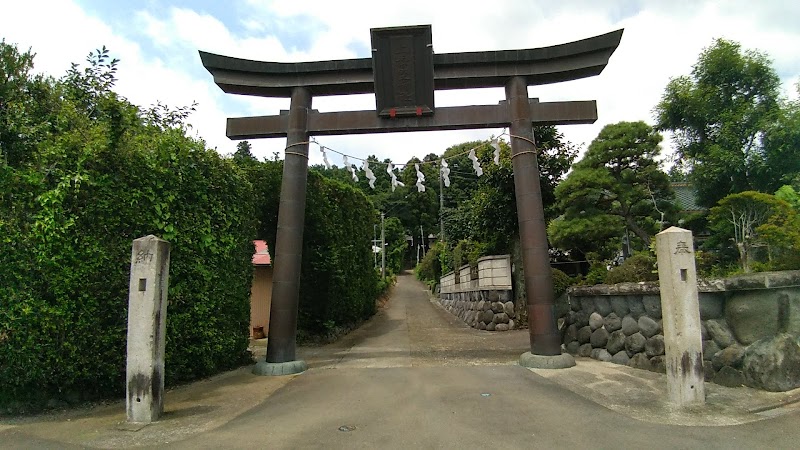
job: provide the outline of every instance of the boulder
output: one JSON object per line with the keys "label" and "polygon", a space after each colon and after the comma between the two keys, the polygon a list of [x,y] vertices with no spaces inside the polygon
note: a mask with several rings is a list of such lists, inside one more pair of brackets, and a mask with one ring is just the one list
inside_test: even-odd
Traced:
{"label": "boulder", "polygon": [[504,312],[499,312],[501,313],[496,313],[493,318],[493,322],[496,324],[504,324],[508,323],[509,319],[509,316]]}
{"label": "boulder", "polygon": [[514,317],[515,313],[514,308],[514,303],[510,302],[507,302],[503,304],[504,313],[505,312],[510,318]]}
{"label": "boulder", "polygon": [[643,351],[646,342],[646,338],[640,333],[636,333],[626,337],[625,342],[625,349],[630,357]]}
{"label": "boulder", "polygon": [[742,346],[735,344],[724,349],[718,352],[713,356],[712,365],[715,371],[718,371],[727,366],[739,369],[741,368],[745,350]]}
{"label": "boulder", "polygon": [[596,312],[594,312],[590,315],[589,320],[589,326],[590,326],[592,330],[597,330],[597,329],[602,327],[604,323],[604,321],[603,316]]}
{"label": "boulder", "polygon": [[647,339],[657,334],[659,330],[659,326],[657,322],[651,318],[645,315],[640,316],[637,323],[640,331]]}
{"label": "boulder", "polygon": [[595,308],[593,299],[589,297],[581,297],[580,300],[581,310],[587,313],[587,314],[591,314],[594,310]]}
{"label": "boulder", "polygon": [[487,324],[492,323],[494,318],[494,313],[490,310],[486,310],[481,313],[480,318],[481,321]]}
{"label": "boulder", "polygon": [[731,298],[727,300],[725,308],[725,315],[727,322],[738,340],[745,345],[749,345],[763,338],[774,336],[779,333],[779,311],[780,307],[778,299],[775,295],[770,295],[762,291],[746,291],[734,293]]}
{"label": "boulder", "polygon": [[594,349],[597,350],[597,351],[595,359],[600,360],[598,361],[610,362],[612,359],[612,355],[605,349],[600,348],[602,349]]}
{"label": "boulder", "polygon": [[627,337],[639,332],[639,328],[637,320],[631,316],[625,316],[622,320],[621,325],[621,329]]}
{"label": "boulder", "polygon": [[580,344],[577,340],[569,343],[565,347],[567,352],[573,355],[577,355],[580,345]]}
{"label": "boulder", "polygon": [[504,312],[504,303],[497,301],[493,301],[491,304],[491,308],[492,310],[495,314],[499,313]]}
{"label": "boulder", "polygon": [[577,337],[578,341],[580,344],[584,344],[589,343],[591,338],[592,332],[591,328],[588,326],[587,326],[580,328],[578,331]]}
{"label": "boulder", "polygon": [[713,376],[713,382],[720,385],[728,387],[741,387],[745,382],[743,373],[741,371],[729,366],[724,366]]}
{"label": "boulder", "polygon": [[578,352],[578,356],[585,357],[590,357],[593,348],[592,348],[591,344],[584,344],[579,347]]}
{"label": "boulder", "polygon": [[757,388],[775,392],[782,392],[800,387],[800,343],[797,336],[786,333],[782,333],[772,337],[758,340],[746,348],[743,356],[742,369],[746,385]]}
{"label": "boulder", "polygon": [[477,328],[480,330],[486,330],[487,328],[487,326],[485,322],[481,321],[479,321],[476,328]]}
{"label": "boulder", "polygon": [[709,339],[707,327],[704,320],[701,320],[700,324],[701,332],[701,339],[704,341]]}
{"label": "boulder", "polygon": [[584,326],[588,326],[589,324],[589,313],[586,312],[581,310],[581,311],[576,312],[574,318],[574,322],[579,328]]}
{"label": "boulder", "polygon": [[605,317],[603,326],[610,333],[621,329],[622,325],[621,326],[622,321],[616,313],[613,312]]}
{"label": "boulder", "polygon": [[642,299],[646,315],[656,320],[662,318],[661,300],[659,295],[644,295]]}
{"label": "boulder", "polygon": [[509,329],[509,328],[508,324],[504,323],[498,323],[495,327],[495,331],[508,331]]}
{"label": "boulder", "polygon": [[706,361],[712,361],[715,354],[721,350],[714,340],[708,340],[703,342],[702,346],[703,354],[703,359]]}
{"label": "boulder", "polygon": [[645,344],[645,354],[650,357],[660,356],[665,354],[665,344],[663,335],[655,335],[649,338],[648,338]]}
{"label": "boulder", "polygon": [[663,356],[655,356],[650,358],[651,370],[655,372],[662,373],[666,374],[666,357],[662,355]]}
{"label": "boulder", "polygon": [[625,351],[620,351],[613,355],[612,358],[611,362],[622,365],[627,365],[630,359],[628,355]]}
{"label": "boulder", "polygon": [[608,331],[603,328],[598,328],[591,333],[590,342],[593,348],[600,348],[605,347],[609,339],[609,335]]}
{"label": "boulder", "polygon": [[608,298],[604,297],[600,297],[595,299],[595,306],[596,310],[601,316],[605,316],[612,312],[612,308]]}
{"label": "boulder", "polygon": [[565,331],[563,340],[566,344],[567,343],[578,340],[577,339],[577,333],[578,329],[576,325],[573,324],[568,326],[567,327]]}
{"label": "boulder", "polygon": [[627,365],[634,368],[645,370],[651,370],[651,366],[650,359],[643,353],[637,353],[630,359]]}
{"label": "boulder", "polygon": [[515,329],[515,321],[510,319],[508,323],[509,330],[511,330]]}
{"label": "boulder", "polygon": [[624,317],[630,312],[626,298],[618,296],[610,297],[610,304],[613,311],[618,317]]}
{"label": "boulder", "polygon": [[605,348],[613,355],[625,349],[625,342],[626,336],[620,329],[611,333]]}
{"label": "boulder", "polygon": [[708,320],[706,323],[707,330],[710,338],[717,343],[720,348],[725,348],[737,342],[724,320]]}
{"label": "boulder", "polygon": [[496,327],[496,324],[493,322],[491,322],[486,325],[486,330],[489,331],[495,331]]}
{"label": "boulder", "polygon": [[477,307],[475,308],[479,311],[484,311],[485,309],[486,302],[483,300],[481,300],[477,302]]}

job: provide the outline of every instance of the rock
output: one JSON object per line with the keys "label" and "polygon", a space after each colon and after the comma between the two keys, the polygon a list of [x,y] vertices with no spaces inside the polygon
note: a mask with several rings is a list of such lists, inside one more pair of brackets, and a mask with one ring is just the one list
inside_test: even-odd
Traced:
{"label": "rock", "polygon": [[627,365],[634,368],[645,370],[651,370],[651,366],[650,359],[643,353],[637,353],[630,359]]}
{"label": "rock", "polygon": [[701,320],[720,319],[723,317],[723,307],[725,303],[723,298],[714,294],[699,294],[699,308]]}
{"label": "rock", "polygon": [[646,342],[646,338],[640,333],[636,333],[626,337],[625,342],[625,349],[630,357],[643,351]]}
{"label": "rock", "polygon": [[662,355],[663,356],[655,356],[650,358],[651,370],[655,372],[662,373],[666,374],[666,357]]}
{"label": "rock", "polygon": [[510,302],[505,302],[503,305],[504,312],[508,315],[509,319],[510,318],[515,316],[514,306],[514,303]]}
{"label": "rock", "polygon": [[599,348],[593,348],[590,354],[590,357],[593,359],[597,360],[599,355],[599,352],[602,350]]}
{"label": "rock", "polygon": [[481,321],[477,323],[477,328],[480,330],[486,330],[487,328],[487,324],[482,321]]}
{"label": "rock", "polygon": [[575,298],[570,296],[569,303],[570,307],[572,311],[577,312],[581,310],[581,306],[579,301]]}
{"label": "rock", "polygon": [[584,326],[588,326],[589,324],[589,313],[585,313],[587,312],[581,310],[575,314],[575,322],[574,322],[579,328]]}
{"label": "rock", "polygon": [[609,339],[609,335],[608,331],[603,328],[598,328],[591,334],[590,341],[592,347],[596,348],[600,348],[605,347]]}
{"label": "rock", "polygon": [[758,340],[746,348],[743,356],[742,369],[746,385],[757,388],[775,392],[783,392],[800,387],[800,344],[797,337],[787,333],[782,333],[772,337]]}
{"label": "rock", "polygon": [[702,346],[703,352],[703,359],[707,361],[712,361],[715,354],[721,350],[714,340],[708,340],[703,342]]}
{"label": "rock", "polygon": [[490,310],[486,310],[482,312],[480,320],[485,323],[488,324],[493,322],[494,317],[494,313]]}
{"label": "rock", "polygon": [[624,350],[626,336],[620,329],[611,333],[607,343],[606,348],[612,355]]}
{"label": "rock", "polygon": [[657,322],[651,318],[645,315],[644,315],[639,318],[637,323],[641,333],[647,338],[649,338],[657,334],[659,330],[659,327]]}
{"label": "rock", "polygon": [[498,301],[494,301],[493,303],[492,301],[491,307],[492,311],[496,314],[499,313],[504,312],[504,303],[502,303]]}
{"label": "rock", "polygon": [[592,349],[592,348],[591,344],[584,344],[579,347],[578,354],[578,356],[585,357],[590,357]]}
{"label": "rock", "polygon": [[618,352],[612,356],[612,358],[611,362],[622,365],[627,365],[630,359],[626,352],[624,351],[620,351]]}
{"label": "rock", "polygon": [[645,311],[648,316],[656,320],[661,319],[662,315],[661,300],[659,295],[645,295],[642,299]]}
{"label": "rock", "polygon": [[508,324],[509,328],[509,330],[511,330],[515,329],[515,321],[510,319]]}
{"label": "rock", "polygon": [[741,368],[745,349],[737,343],[718,352],[713,356],[712,365],[715,371],[718,371],[727,366],[739,369]]}
{"label": "rock", "polygon": [[588,326],[584,326],[586,327],[583,327],[578,330],[577,339],[580,344],[584,344],[589,343],[591,338],[592,332],[591,328]]}
{"label": "rock", "polygon": [[602,327],[604,323],[603,315],[602,317],[598,312],[594,312],[590,315],[589,320],[589,325],[593,331],[594,330],[595,330]]}
{"label": "rock", "polygon": [[780,306],[775,295],[770,295],[762,291],[746,291],[744,292],[736,292],[727,300],[725,308],[725,315],[728,324],[739,341],[746,346],[761,339],[779,334],[779,310]]}
{"label": "rock", "polygon": [[708,334],[707,325],[706,327],[705,321],[701,320],[700,324],[701,330],[701,339],[704,341],[709,339]]}
{"label": "rock", "polygon": [[713,376],[713,382],[720,385],[728,387],[741,387],[745,382],[744,376],[742,372],[730,366],[724,366]]}
{"label": "rock", "polygon": [[493,318],[493,322],[496,324],[504,324],[508,323],[509,319],[508,315],[504,312],[499,312],[501,313],[496,313]]}
{"label": "rock", "polygon": [[495,328],[495,331],[508,331],[509,329],[508,324],[504,323],[498,323]]}
{"label": "rock", "polygon": [[480,311],[484,311],[485,309],[486,302],[483,300],[481,300],[477,302],[477,310]]}
{"label": "rock", "polygon": [[713,371],[713,367],[710,360],[703,360],[704,381],[709,382],[712,380],[715,374],[716,373]]}
{"label": "rock", "polygon": [[591,314],[595,310],[593,298],[589,297],[581,297],[580,300],[581,310],[587,313],[587,314]]}
{"label": "rock", "polygon": [[621,325],[621,329],[627,337],[639,332],[638,321],[631,316],[625,316],[622,320]]}
{"label": "rock", "polygon": [[609,362],[611,362],[612,358],[612,355],[605,349],[600,348],[602,349],[595,349],[598,350],[596,359],[600,361]]}
{"label": "rock", "polygon": [[577,340],[569,343],[565,347],[567,352],[573,355],[577,355],[580,345],[580,344]]}
{"label": "rock", "polygon": [[720,348],[725,348],[737,342],[724,320],[707,320],[706,325],[710,339],[712,339],[717,343]]}
{"label": "rock", "polygon": [[649,338],[648,338],[645,344],[645,354],[649,357],[661,356],[665,354],[665,344],[663,335],[655,335]]}
{"label": "rock", "polygon": [[610,333],[621,329],[622,325],[621,324],[622,321],[616,313],[612,312],[607,316],[605,317],[603,327]]}
{"label": "rock", "polygon": [[645,313],[645,311],[641,296],[630,296],[628,299],[628,307],[630,311],[630,315],[635,319],[637,319]]}
{"label": "rock", "polygon": [[570,325],[575,323],[575,312],[573,311],[568,311],[566,315],[565,313],[564,319],[566,324]]}
{"label": "rock", "polygon": [[496,327],[496,324],[493,322],[491,322],[486,325],[486,330],[489,331],[495,331]]}
{"label": "rock", "polygon": [[605,316],[612,312],[612,309],[609,300],[605,297],[599,297],[595,299],[595,306],[596,310],[601,316]]}
{"label": "rock", "polygon": [[491,302],[494,303],[499,301],[499,297],[500,295],[498,291],[494,289],[488,291],[487,299]]}
{"label": "rock", "polygon": [[568,326],[567,327],[565,331],[563,340],[566,344],[567,343],[578,340],[577,339],[577,333],[578,329],[576,325],[573,324]]}
{"label": "rock", "polygon": [[614,296],[610,298],[611,307],[614,313],[619,317],[624,317],[630,312],[627,301],[625,297]]}

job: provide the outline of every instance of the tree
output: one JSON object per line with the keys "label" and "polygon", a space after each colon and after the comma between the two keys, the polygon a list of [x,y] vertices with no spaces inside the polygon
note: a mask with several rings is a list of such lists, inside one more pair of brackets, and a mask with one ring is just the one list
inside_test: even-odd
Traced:
{"label": "tree", "polygon": [[[772,192],[786,182],[785,176],[800,163],[785,165],[788,152],[796,156],[798,150],[776,144],[767,148],[768,131],[775,120],[779,109],[779,78],[765,54],[751,50],[742,51],[739,43],[717,38],[711,46],[703,50],[694,66],[690,76],[681,76],[670,81],[661,100],[655,109],[658,129],[672,131],[678,158],[684,161],[690,170],[690,178],[694,182],[701,204],[709,207],[728,194],[750,190]],[[774,140],[784,142],[777,130],[772,135]]]}
{"label": "tree", "polygon": [[575,164],[573,170],[555,190],[557,205],[563,215],[550,223],[549,232],[553,244],[564,249],[576,249],[582,252],[596,251],[608,255],[609,249],[608,241],[622,235],[626,227],[636,235],[645,249],[649,245],[651,237],[661,226],[669,209],[669,203],[673,195],[666,174],[660,169],[655,157],[659,156],[661,135],[648,125],[641,122],[622,122],[605,126],[589,147],[582,160]]}
{"label": "tree", "polygon": [[[767,230],[771,240],[775,243],[786,239],[777,233],[787,225],[797,226],[796,214],[788,203],[771,195],[753,191],[746,191],[736,194],[731,194],[720,200],[719,204],[711,209],[709,218],[712,229],[721,236],[729,237],[734,243],[739,254],[740,266],[745,273],[751,272],[753,259],[752,251],[755,246],[764,244],[761,234],[763,225],[772,224]],[[784,226],[775,226],[782,223]]]}
{"label": "tree", "polygon": [[249,141],[245,140],[237,143],[236,150],[233,155],[234,162],[243,162],[256,161],[256,158],[251,154],[252,147]]}

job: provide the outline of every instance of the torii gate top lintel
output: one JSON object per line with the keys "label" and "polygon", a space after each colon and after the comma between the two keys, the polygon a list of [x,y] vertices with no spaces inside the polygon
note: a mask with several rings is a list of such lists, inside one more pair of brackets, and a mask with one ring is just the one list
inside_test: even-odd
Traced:
{"label": "torii gate top lintel", "polygon": [[[585,39],[553,46],[527,49],[433,54],[434,89],[439,90],[491,87],[503,87],[510,77],[523,76],[529,86],[562,82],[593,76],[600,74],[619,44],[624,30],[619,30]],[[236,58],[200,51],[200,57],[205,68],[213,75],[215,83],[226,93],[271,97],[290,97],[294,87],[307,87],[313,96],[359,94],[375,92],[372,58],[290,63],[259,61]]]}

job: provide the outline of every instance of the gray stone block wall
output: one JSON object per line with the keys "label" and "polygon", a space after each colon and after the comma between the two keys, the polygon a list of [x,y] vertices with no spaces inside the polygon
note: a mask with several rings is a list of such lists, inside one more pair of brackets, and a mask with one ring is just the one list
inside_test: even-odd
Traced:
{"label": "gray stone block wall", "polygon": [[439,302],[443,308],[453,314],[472,327],[480,330],[495,331],[507,331],[515,328],[515,315],[512,290],[483,289],[448,293],[440,293]]}
{"label": "gray stone block wall", "polygon": [[[745,385],[768,390],[800,388],[800,271],[741,276],[722,280],[703,281],[698,285],[705,379],[728,387]],[[569,310],[560,320],[564,349],[574,355],[590,357],[642,369],[665,373],[664,350],[660,300],[657,283],[624,283],[619,285],[571,288],[568,294]]]}

